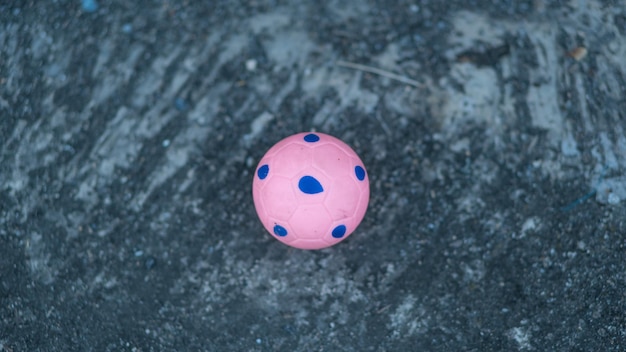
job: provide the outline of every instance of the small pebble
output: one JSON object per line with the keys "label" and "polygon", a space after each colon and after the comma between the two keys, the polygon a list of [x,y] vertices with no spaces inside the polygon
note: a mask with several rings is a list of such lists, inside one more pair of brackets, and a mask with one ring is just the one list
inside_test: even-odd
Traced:
{"label": "small pebble", "polygon": [[579,47],[575,48],[569,52],[569,55],[577,61],[581,61],[583,59],[587,56],[588,50],[584,47]]}
{"label": "small pebble", "polygon": [[619,196],[614,193],[611,193],[608,195],[607,202],[612,205],[616,205],[620,203],[621,200]]}
{"label": "small pebble", "polygon": [[247,70],[250,71],[255,71],[257,67],[257,61],[254,59],[250,59],[246,61],[245,65]]}

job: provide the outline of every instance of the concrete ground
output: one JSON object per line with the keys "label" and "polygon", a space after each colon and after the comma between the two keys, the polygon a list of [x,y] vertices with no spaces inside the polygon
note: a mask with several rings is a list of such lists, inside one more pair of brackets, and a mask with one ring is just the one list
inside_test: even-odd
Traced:
{"label": "concrete ground", "polygon": [[[626,1],[425,1],[275,1],[73,0],[41,1],[12,0],[0,2],[0,351],[626,351]],[[250,187],[256,164],[270,145],[293,133],[314,130],[331,134],[350,144],[362,157],[371,178],[371,205],[359,229],[341,244],[318,252],[288,248],[267,234],[255,215]]]}

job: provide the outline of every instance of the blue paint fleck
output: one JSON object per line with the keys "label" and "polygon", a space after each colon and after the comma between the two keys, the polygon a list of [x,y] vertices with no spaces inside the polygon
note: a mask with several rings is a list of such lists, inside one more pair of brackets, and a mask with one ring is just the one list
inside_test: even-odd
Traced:
{"label": "blue paint fleck", "polygon": [[300,190],[304,193],[309,194],[315,194],[320,193],[324,191],[322,186],[320,182],[318,180],[311,176],[303,176],[299,181],[298,186]]}
{"label": "blue paint fleck", "polygon": [[99,6],[96,0],[82,0],[82,8],[85,12],[92,13],[98,10]]}
{"label": "blue paint fleck", "polygon": [[149,270],[153,268],[154,268],[157,263],[155,258],[151,256],[149,256],[144,262],[145,267]]}
{"label": "blue paint fleck", "polygon": [[179,97],[175,99],[174,104],[175,108],[179,111],[183,112],[188,110],[189,106],[187,102],[183,99]]}
{"label": "blue paint fleck", "polygon": [[268,176],[269,171],[269,167],[266,163],[265,165],[263,165],[258,169],[257,174],[259,178],[259,179],[263,180],[264,179]]}
{"label": "blue paint fleck", "polygon": [[283,227],[279,225],[275,225],[273,229],[274,234],[275,234],[278,236],[283,237],[287,235],[288,234],[287,230]]}
{"label": "blue paint fleck", "polygon": [[358,180],[362,181],[365,179],[365,175],[366,175],[365,171],[363,167],[357,165],[355,168],[355,173]]}
{"label": "blue paint fleck", "polygon": [[122,31],[127,34],[129,34],[133,31],[133,27],[132,24],[127,23],[122,26]]}
{"label": "blue paint fleck", "polygon": [[332,237],[337,238],[341,238],[345,235],[346,231],[346,226],[344,225],[340,225],[336,227],[335,227],[332,232]]}
{"label": "blue paint fleck", "polygon": [[307,142],[313,143],[319,141],[320,139],[320,137],[318,135],[311,133],[304,136],[304,140]]}

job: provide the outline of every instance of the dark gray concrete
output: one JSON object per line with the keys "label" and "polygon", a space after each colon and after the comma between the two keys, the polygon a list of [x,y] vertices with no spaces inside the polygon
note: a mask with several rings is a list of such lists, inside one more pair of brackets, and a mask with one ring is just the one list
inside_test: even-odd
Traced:
{"label": "dark gray concrete", "polygon": [[[626,347],[626,5],[625,1],[334,1],[295,6],[282,1],[17,1],[0,2],[0,351],[624,351]],[[251,197],[251,178],[257,161],[273,143],[294,132],[318,130],[342,138],[360,154],[370,173],[372,197],[367,216],[357,231],[340,245],[321,251],[293,250],[270,238],[256,218]],[[368,72],[371,67],[403,77]]]}

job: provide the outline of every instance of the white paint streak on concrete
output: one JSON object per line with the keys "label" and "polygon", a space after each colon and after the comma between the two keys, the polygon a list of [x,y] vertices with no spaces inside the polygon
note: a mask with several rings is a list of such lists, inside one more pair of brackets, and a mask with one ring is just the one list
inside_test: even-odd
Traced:
{"label": "white paint streak on concrete", "polygon": [[[506,34],[517,33],[533,43],[537,65],[529,73],[530,85],[524,101],[527,102],[533,125],[547,132],[547,141],[561,152],[555,158],[569,157],[568,163],[577,163],[581,157],[581,152],[591,152],[597,163],[592,169],[595,174],[594,179],[606,168],[617,170],[626,168],[626,139],[619,114],[605,111],[590,111],[585,73],[586,58],[581,62],[567,61],[567,53],[557,39],[558,33],[564,31],[572,37],[580,34],[571,23],[521,23],[510,20],[495,20],[481,15],[463,11],[453,15],[453,29],[448,40],[451,49],[445,55],[453,63],[450,74],[435,86],[429,102],[435,117],[441,119],[442,134],[457,134],[464,124],[483,124],[489,128],[496,147],[502,144],[504,128],[517,118],[514,106],[516,102],[511,84],[505,83],[503,89],[497,86],[497,77],[492,68],[480,68],[468,63],[455,62],[458,54],[466,50],[476,50],[481,47],[495,47],[502,44]],[[619,102],[620,82],[615,79],[616,67],[621,67],[621,72],[626,72],[626,60],[619,60],[626,55],[626,38],[620,35],[613,18],[604,15],[605,11],[597,2],[584,2],[573,7],[577,17],[590,19],[588,36],[601,34],[610,39],[596,51],[591,53],[598,64],[598,83],[615,102]],[[579,98],[564,103],[575,105],[565,107],[580,112],[580,120],[566,119],[566,111],[560,105],[563,89],[570,89],[576,93],[571,96]],[[556,181],[566,174],[561,169],[561,160],[541,160],[540,167]],[[510,56],[504,57],[500,63],[503,79],[511,79],[513,73],[519,71],[514,66],[517,53],[513,51]],[[596,135],[597,145],[590,151],[580,150],[580,129]],[[460,83],[463,87],[461,92],[455,86]],[[563,62],[578,66],[563,66]],[[606,195],[598,198],[606,202]],[[578,121],[582,126],[573,125]]]}
{"label": "white paint streak on concrete", "polygon": [[617,157],[614,152],[614,147],[613,143],[609,138],[606,132],[600,132],[599,135],[600,144],[602,148],[604,158],[603,162],[604,166],[609,168],[615,170],[619,169],[619,165]]}
{"label": "white paint streak on concrete", "polygon": [[290,68],[299,63],[303,63],[308,58],[310,53],[315,49],[315,45],[304,31],[299,29],[287,30],[276,34],[272,40],[266,43],[266,49],[268,58],[277,64],[279,68]]}
{"label": "white paint streak on concrete", "polygon": [[502,45],[505,34],[516,28],[517,24],[506,21],[497,21],[483,14],[466,11],[459,11],[453,17],[452,21],[454,29],[447,40],[451,49],[447,53],[446,57],[450,60],[454,60],[457,54],[477,45],[482,44],[492,46]]}
{"label": "white paint streak on concrete", "polygon": [[[91,154],[90,159],[95,161],[97,165],[98,174],[105,179],[110,179],[113,174],[115,167],[126,168],[134,161],[138,152],[141,144],[137,142],[137,137],[133,132],[137,122],[137,118],[132,111],[122,106],[117,112],[115,116],[109,123],[94,146]],[[93,177],[92,173],[88,172],[89,177]]]}
{"label": "white paint streak on concrete", "polygon": [[138,61],[145,49],[142,45],[135,44],[129,49],[127,59],[116,64],[114,69],[109,72],[102,72],[101,66],[105,64],[110,58],[109,56],[112,49],[107,46],[111,43],[105,43],[105,47],[101,50],[97,60],[97,64],[93,71],[93,78],[98,83],[93,88],[92,99],[85,110],[89,111],[92,107],[101,105],[107,99],[115,92],[120,90],[129,81]]}
{"label": "white paint streak on concrete", "polygon": [[[476,50],[480,47],[496,47],[504,44],[503,39],[505,34],[515,29],[515,24],[504,21],[495,21],[483,15],[465,11],[461,11],[454,16],[452,22],[454,29],[447,39],[450,49],[444,54],[452,63],[450,75],[440,80],[437,86],[432,87],[434,93],[429,102],[436,118],[441,118],[442,132],[448,135],[456,134],[460,129],[468,123],[474,123],[481,124],[489,130],[494,139],[498,139],[505,125],[509,123],[514,114],[513,104],[515,100],[510,96],[504,96],[498,81],[498,76],[492,67],[480,68],[470,63],[456,62],[457,55],[468,50]],[[506,73],[509,62],[505,59],[502,64],[503,69]],[[458,84],[463,86],[462,91],[457,88]],[[510,89],[503,90],[510,94]]]}
{"label": "white paint streak on concrete", "polygon": [[420,306],[416,304],[417,300],[413,295],[409,294],[402,301],[394,311],[389,316],[390,321],[388,326],[392,332],[392,337],[397,339],[418,334],[425,334],[428,330],[428,321],[425,310]]}
{"label": "white paint streak on concrete", "polygon": [[279,28],[284,28],[288,26],[292,20],[290,15],[280,11],[273,12],[261,14],[255,16],[249,20],[249,24],[254,34],[260,34],[264,31],[272,32]]}
{"label": "white paint streak on concrete", "polygon": [[96,78],[103,74],[103,67],[105,67],[105,64],[108,63],[114,51],[116,44],[113,39],[109,38],[104,38],[106,39],[101,40],[98,46],[100,50],[99,50],[95,65],[94,66],[92,72],[92,77]]}
{"label": "white paint streak on concrete", "polygon": [[290,93],[294,91],[297,87],[297,79],[298,75],[294,72],[292,72],[289,77],[288,81],[271,97],[268,103],[270,109],[274,112],[278,111],[279,107]]}
{"label": "white paint streak on concrete", "polygon": [[49,147],[53,137],[51,130],[41,128],[45,121],[41,119],[36,121],[32,126],[28,127],[21,123],[18,123],[18,127],[13,134],[12,139],[19,139],[20,143],[13,155],[13,165],[10,178],[5,181],[12,193],[18,192],[22,191],[28,182],[28,172],[33,169],[39,166],[46,166],[55,159],[57,152]]}
{"label": "white paint streak on concrete", "polygon": [[520,327],[516,327],[509,330],[508,333],[509,338],[516,342],[519,350],[531,350],[532,346],[530,340],[531,336],[528,330],[524,328]]}
{"label": "white paint streak on concrete", "polygon": [[[453,65],[449,78],[442,79],[440,83],[444,87],[446,99],[442,111],[442,128],[448,133],[453,133],[460,127],[469,122],[483,124],[491,130],[500,131],[502,124],[499,103],[501,96],[495,71],[491,68],[477,68],[473,65],[466,63],[458,63]],[[454,84],[460,82],[463,86],[463,91],[459,91]]]}
{"label": "white paint streak on concrete", "polygon": [[212,90],[211,94],[206,96],[196,104],[193,110],[189,112],[186,123],[186,128],[177,134],[175,139],[171,141],[165,154],[165,158],[159,164],[149,175],[146,187],[133,199],[132,205],[135,210],[141,209],[151,194],[173,176],[182,168],[186,165],[190,157],[206,139],[209,135],[211,130],[210,123],[216,116],[219,110],[220,96],[226,91],[227,85],[218,85]]}
{"label": "white paint streak on concrete", "polygon": [[163,80],[166,70],[181,53],[182,47],[177,45],[171,50],[164,50],[162,51],[168,54],[165,56],[157,57],[152,63],[149,69],[140,76],[136,85],[133,90],[136,94],[131,97],[133,106],[137,108],[141,108],[145,106],[150,106],[154,104],[147,100],[152,97],[158,90],[162,88],[164,84]]}
{"label": "white paint streak on concrete", "polygon": [[559,97],[557,86],[559,79],[560,65],[557,57],[556,38],[556,28],[546,25],[539,25],[533,28],[533,32],[529,32],[530,38],[534,43],[536,57],[538,61],[536,69],[530,71],[530,76],[531,84],[528,91],[527,101],[531,116],[533,125],[548,131],[550,141],[554,142],[558,146],[563,138],[564,130],[564,119],[562,114],[558,105]]}
{"label": "white paint streak on concrete", "polygon": [[[378,95],[366,89],[361,87],[360,83],[362,78],[362,73],[339,68],[318,67],[311,71],[302,84],[302,88],[306,96],[313,98],[318,96],[327,89],[333,89],[337,91],[341,101],[338,107],[333,111],[333,115],[336,115],[350,107],[355,108],[367,114],[371,113],[379,102],[380,98]],[[318,121],[321,121],[322,117],[321,115]],[[327,123],[331,120],[324,120]]]}
{"label": "white paint streak on concrete", "polygon": [[250,131],[248,134],[244,135],[243,140],[245,144],[249,145],[251,141],[257,138],[258,135],[265,129],[266,125],[274,119],[274,115],[266,111],[255,118],[252,122],[250,126]]}

